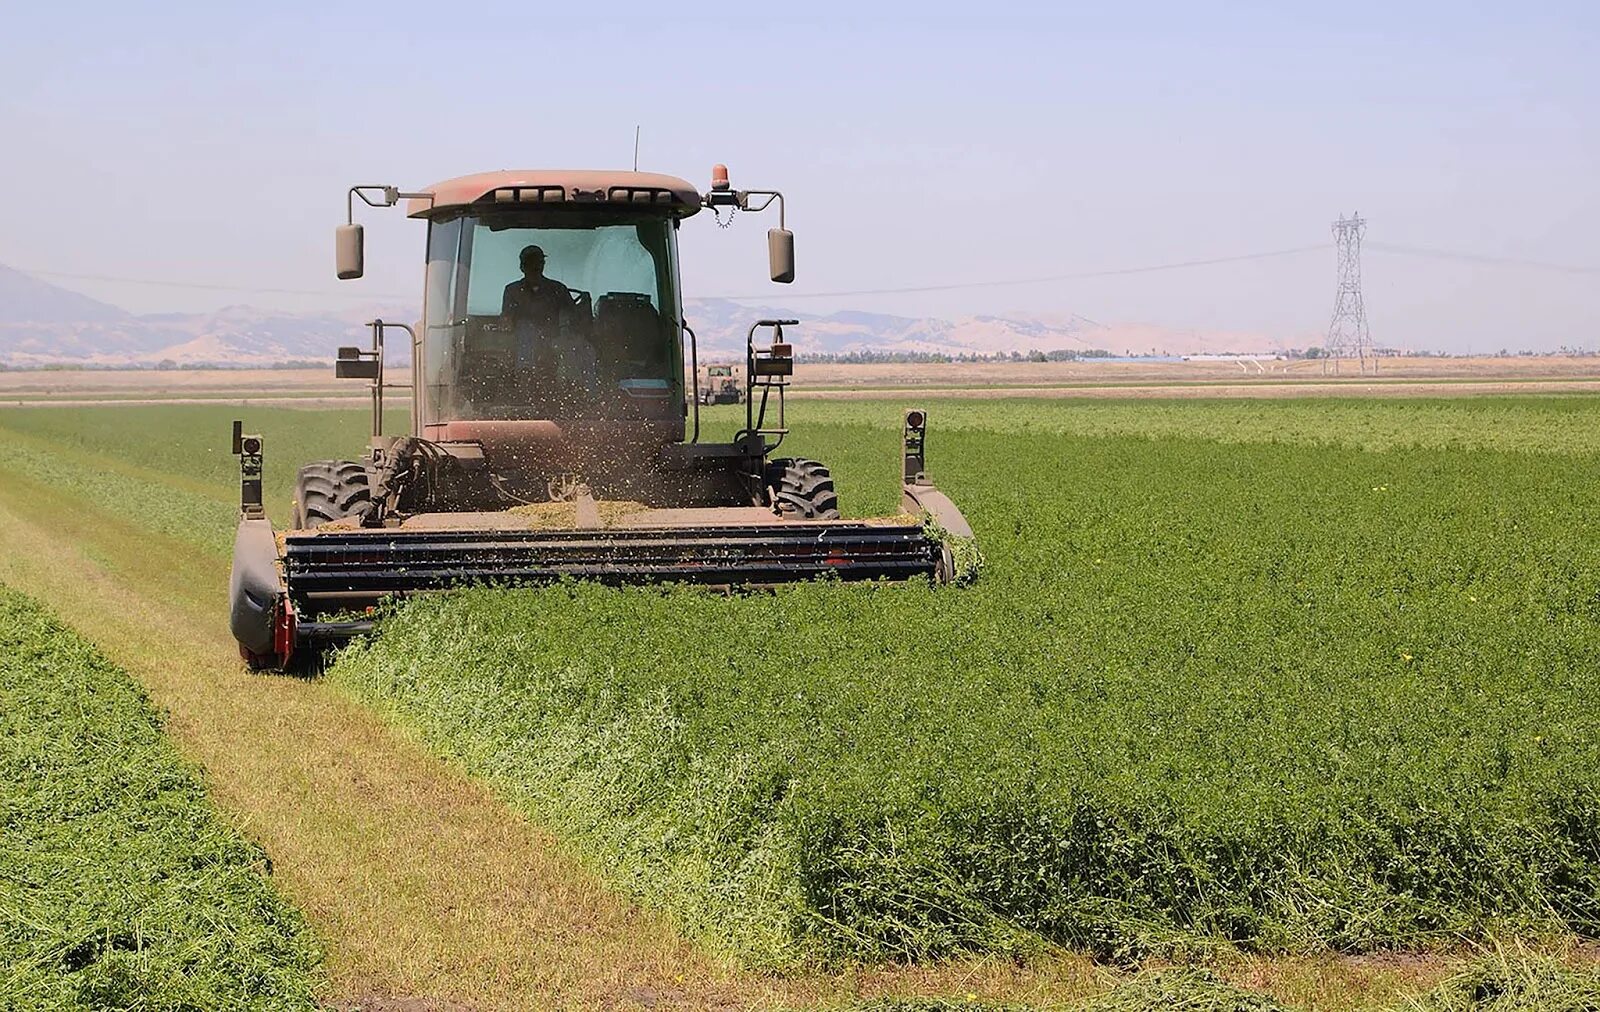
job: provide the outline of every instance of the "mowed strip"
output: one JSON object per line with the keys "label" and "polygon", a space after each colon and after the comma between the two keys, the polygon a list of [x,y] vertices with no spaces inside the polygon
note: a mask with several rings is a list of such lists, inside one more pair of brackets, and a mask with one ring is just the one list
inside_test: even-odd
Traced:
{"label": "mowed strip", "polygon": [[181,542],[144,531],[12,473],[0,485],[0,579],[44,598],[146,685],[188,754],[211,771],[216,797],[272,855],[280,880],[311,917],[330,948],[329,969],[343,994],[441,997],[503,1007],[525,1007],[539,994],[581,1005],[639,986],[684,979],[686,971],[708,984],[728,975],[698,957],[667,925],[613,898],[544,837],[472,783],[389,731],[374,715],[322,683],[246,675],[220,625],[224,572]]}
{"label": "mowed strip", "polygon": [[0,585],[0,826],[0,1008],[221,1008],[312,1011],[317,1005],[318,953],[309,929],[267,882],[265,853],[244,841],[211,807],[198,772],[180,759],[139,687],[88,644],[25,596]]}

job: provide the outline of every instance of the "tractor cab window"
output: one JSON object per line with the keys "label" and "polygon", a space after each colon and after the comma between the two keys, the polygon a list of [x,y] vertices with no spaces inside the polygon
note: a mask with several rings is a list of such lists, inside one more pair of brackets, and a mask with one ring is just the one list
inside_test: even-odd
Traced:
{"label": "tractor cab window", "polygon": [[427,333],[424,358],[427,423],[464,419],[671,418],[682,381],[675,238],[671,222],[657,216],[635,221],[568,211],[530,217],[528,212],[463,217],[433,224],[429,252]]}

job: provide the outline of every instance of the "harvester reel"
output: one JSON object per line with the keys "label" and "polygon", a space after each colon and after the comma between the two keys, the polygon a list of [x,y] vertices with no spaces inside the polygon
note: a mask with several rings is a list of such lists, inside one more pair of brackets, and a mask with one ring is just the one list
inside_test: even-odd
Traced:
{"label": "harvester reel", "polygon": [[770,461],[767,465],[764,484],[774,498],[773,505],[779,512],[793,514],[806,519],[837,519],[841,517],[837,493],[829,469],[819,462],[802,458],[783,458]]}
{"label": "harvester reel", "polygon": [[307,529],[349,516],[363,514],[371,498],[369,472],[364,464],[352,461],[329,460],[309,463],[300,468],[296,483],[294,513],[294,528]]}

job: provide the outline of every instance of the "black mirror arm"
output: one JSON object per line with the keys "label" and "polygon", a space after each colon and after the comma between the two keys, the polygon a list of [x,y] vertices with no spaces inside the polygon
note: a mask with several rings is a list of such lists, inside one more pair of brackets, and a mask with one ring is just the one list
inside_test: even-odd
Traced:
{"label": "black mirror arm", "polygon": [[[777,202],[779,218],[779,229],[785,228],[785,208],[783,195],[778,191],[738,191],[738,205],[742,210],[758,213],[765,210],[775,201]],[[752,198],[766,198],[756,203],[752,203]]]}

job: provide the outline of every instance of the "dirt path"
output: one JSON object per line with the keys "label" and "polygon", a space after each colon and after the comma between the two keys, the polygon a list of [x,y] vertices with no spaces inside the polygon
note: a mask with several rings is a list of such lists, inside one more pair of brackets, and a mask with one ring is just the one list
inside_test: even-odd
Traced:
{"label": "dirt path", "polygon": [[[145,683],[183,751],[208,769],[216,801],[273,857],[275,880],[306,912],[327,945],[337,1007],[422,1008],[388,999],[429,999],[451,1009],[592,1008],[761,1008],[833,1006],[876,994],[969,994],[1052,1005],[1103,990],[1110,977],[1068,953],[1024,968],[1002,960],[980,960],[928,968],[847,971],[779,977],[739,970],[682,939],[667,922],[608,891],[548,835],[325,682],[244,673],[222,623],[226,568],[186,543],[151,534],[91,504],[12,472],[0,472],[0,580],[41,598]],[[1250,961],[1229,972],[1286,999],[1334,1009],[1408,990],[1439,975],[1444,964],[1432,960],[1396,969],[1328,959]]]}
{"label": "dirt path", "polygon": [[0,400],[0,407],[8,408],[47,407],[153,406],[166,405],[247,405],[313,408],[348,408],[370,403],[366,395],[323,395],[319,394],[270,396],[219,394],[214,396],[196,397],[175,396],[155,397],[41,397],[32,399]]}
{"label": "dirt path", "polygon": [[802,399],[835,400],[903,400],[909,398],[950,398],[973,399],[1016,398],[1160,399],[1237,398],[1274,399],[1312,397],[1448,397],[1543,393],[1550,394],[1600,391],[1600,379],[1512,380],[1330,380],[1260,381],[1233,383],[1187,383],[1045,386],[948,387],[869,387],[842,389],[796,389],[787,396]]}
{"label": "dirt path", "polygon": [[[895,400],[936,398],[979,399],[1009,398],[1266,399],[1317,397],[1431,397],[1498,396],[1535,393],[1560,394],[1600,392],[1600,379],[1469,379],[1361,380],[1333,379],[1261,380],[1231,383],[1208,382],[968,386],[877,385],[854,387],[795,387],[786,396],[802,400]],[[71,407],[229,404],[320,409],[359,406],[369,402],[366,394],[332,394],[309,391],[268,394],[217,392],[195,397],[176,392],[169,396],[141,396],[53,395],[11,400],[0,397],[0,407]]]}

